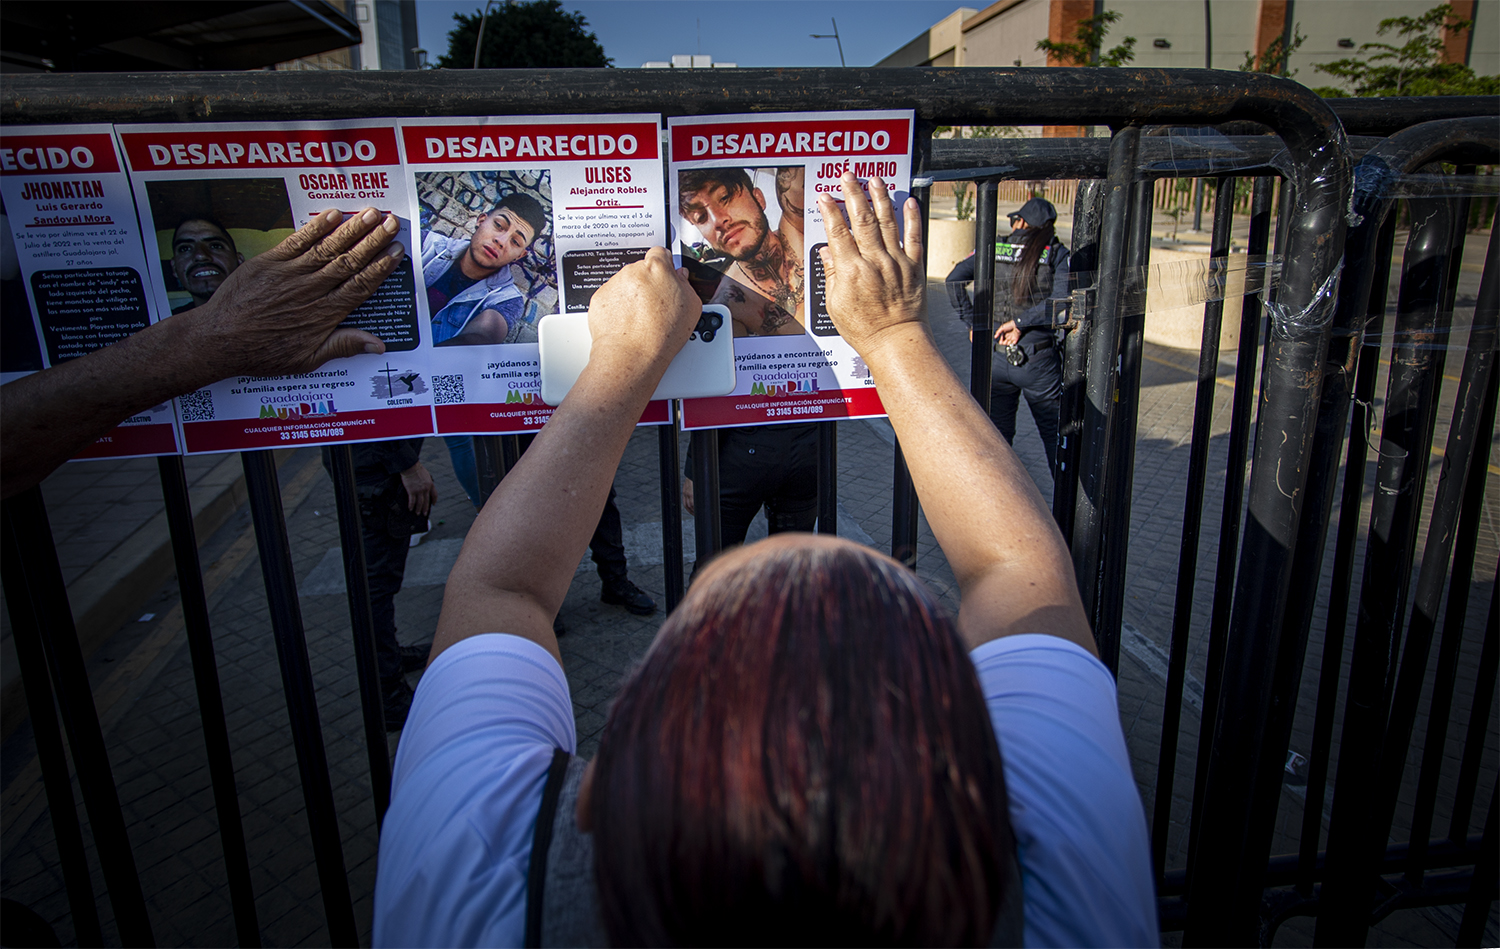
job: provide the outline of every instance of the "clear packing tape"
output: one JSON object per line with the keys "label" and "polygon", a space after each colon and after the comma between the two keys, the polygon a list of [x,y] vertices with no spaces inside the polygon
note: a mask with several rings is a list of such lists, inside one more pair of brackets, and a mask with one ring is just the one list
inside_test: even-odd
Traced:
{"label": "clear packing tape", "polygon": [[1238,254],[1222,257],[1201,256],[1190,259],[1160,262],[1134,268],[1122,268],[1119,272],[1118,304],[1108,314],[1098,311],[1099,271],[1072,271],[1072,282],[1080,287],[1069,297],[1046,300],[1054,327],[1062,327],[1074,321],[1077,314],[1095,324],[1153,313],[1198,308],[1215,301],[1238,301],[1247,295],[1258,294],[1263,298],[1279,285],[1282,262],[1279,257]]}
{"label": "clear packing tape", "polygon": [[[1211,130],[1173,130],[1173,134],[1142,137],[1135,179],[1189,179],[1240,174],[1247,179],[1277,172],[1285,179],[1294,180],[1293,161],[1288,151],[1271,136],[1225,136]],[[1376,158],[1368,157],[1355,162],[1349,226],[1357,226],[1371,201],[1385,199],[1488,197],[1500,196],[1500,174],[1446,175],[1421,171],[1403,174]],[[988,177],[1027,181],[1076,180],[1066,175],[1021,175],[1022,164],[1032,169],[1040,159],[1030,141],[1055,142],[1060,140],[1016,140],[1013,149],[1028,156],[1016,164],[1005,163],[1004,151],[991,157],[997,164],[963,169],[945,169],[913,177],[911,186],[918,188],[941,182],[966,182]],[[1377,143],[1385,140],[1358,136],[1353,141],[1358,144]],[[1318,176],[1310,184],[1317,191],[1327,180]],[[1067,165],[1067,158],[1058,156],[1058,164]]]}
{"label": "clear packing tape", "polygon": [[[1280,257],[1239,255],[1164,262],[1137,268],[1123,268],[1118,306],[1109,314],[1098,311],[1098,272],[1073,272],[1077,282],[1084,285],[1069,297],[1048,299],[1048,312],[1056,328],[1072,327],[1079,312],[1093,325],[1139,317],[1201,327],[1205,304],[1224,302],[1223,323],[1239,321],[1243,299],[1259,296],[1263,319],[1269,319],[1271,332],[1279,339],[1295,339],[1320,332],[1333,315],[1342,277],[1342,267],[1327,277],[1307,305],[1295,312],[1275,298],[1282,284],[1283,261]],[[1438,348],[1464,351],[1474,324],[1474,295],[1479,275],[1474,272],[1461,281],[1454,309],[1436,322],[1446,325],[1446,331],[1396,332],[1398,270],[1393,272],[1385,320],[1377,333],[1365,328],[1341,331],[1341,335],[1363,335],[1365,346],[1389,347],[1395,339],[1410,337],[1405,343],[1419,349]],[[1484,236],[1471,234],[1468,239],[1484,241]]]}
{"label": "clear packing tape", "polygon": [[[1298,308],[1278,299],[1283,267],[1282,257],[1232,254],[1225,258],[1196,255],[1187,260],[1159,261],[1162,254],[1191,254],[1183,249],[1155,247],[1152,252],[1154,262],[1142,268],[1123,268],[1117,305],[1108,313],[1097,312],[1098,272],[1073,272],[1073,286],[1083,287],[1070,297],[1046,301],[1054,326],[1068,326],[1080,311],[1095,323],[1174,311],[1180,320],[1190,320],[1186,308],[1200,308],[1213,301],[1226,301],[1224,321],[1239,319],[1239,300],[1257,294],[1274,338],[1299,339],[1322,332],[1334,315],[1345,264],[1343,260],[1322,280],[1310,299]],[[1405,175],[1371,158],[1357,163],[1351,205],[1367,213],[1384,204],[1390,214],[1401,213],[1385,330],[1367,340],[1373,344],[1392,339],[1402,247],[1414,213],[1419,222],[1432,213],[1436,201],[1469,199],[1470,224],[1488,231],[1500,191],[1500,168],[1467,175],[1435,173],[1434,165]],[[1276,156],[1249,154],[1226,135],[1171,135],[1144,137],[1140,172],[1147,177],[1232,173],[1236,168],[1263,168],[1286,160],[1284,148]],[[1473,321],[1473,288],[1466,297],[1461,284],[1453,313],[1447,315],[1453,332],[1466,337]],[[935,180],[960,180],[961,172],[940,172]],[[1362,215],[1351,209],[1348,220],[1351,227],[1364,223]],[[1470,234],[1465,245],[1485,242],[1484,234]],[[1430,342],[1431,332],[1425,332],[1419,346],[1451,344]],[[1340,331],[1346,335],[1358,335],[1362,329]],[[1315,179],[1310,185],[1316,190],[1322,179]],[[1147,156],[1147,142],[1156,154]]]}

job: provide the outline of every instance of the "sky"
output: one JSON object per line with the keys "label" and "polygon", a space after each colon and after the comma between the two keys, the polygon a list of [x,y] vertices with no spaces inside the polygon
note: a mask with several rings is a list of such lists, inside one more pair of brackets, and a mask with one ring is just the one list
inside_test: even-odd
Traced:
{"label": "sky", "polygon": [[[732,62],[744,67],[840,66],[839,49],[834,39],[813,39],[808,34],[832,34],[836,20],[847,66],[868,66],[885,57],[964,4],[950,0],[562,0],[567,11],[582,13],[616,67],[637,68],[645,62],[669,60],[672,55],[707,53],[717,62]],[[446,50],[454,12],[475,13],[484,0],[418,0],[419,42],[434,63]],[[968,7],[984,7],[986,3],[969,1]]]}

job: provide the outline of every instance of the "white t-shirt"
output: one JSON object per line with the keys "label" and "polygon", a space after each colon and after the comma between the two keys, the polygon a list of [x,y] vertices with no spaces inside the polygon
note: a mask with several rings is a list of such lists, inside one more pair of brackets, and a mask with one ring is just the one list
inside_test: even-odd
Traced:
{"label": "white t-shirt", "polygon": [[[517,946],[523,942],[526,882],[534,824],[553,748],[576,752],[575,724],[566,678],[552,655],[528,640],[499,633],[470,638],[442,652],[423,675],[395,760],[392,803],[381,836],[375,903],[375,946]],[[1114,680],[1102,664],[1077,646],[1050,635],[1020,635],[990,641],[972,652],[1002,751],[1022,874],[1026,946],[1156,946],[1159,938],[1145,821],[1118,718]]]}

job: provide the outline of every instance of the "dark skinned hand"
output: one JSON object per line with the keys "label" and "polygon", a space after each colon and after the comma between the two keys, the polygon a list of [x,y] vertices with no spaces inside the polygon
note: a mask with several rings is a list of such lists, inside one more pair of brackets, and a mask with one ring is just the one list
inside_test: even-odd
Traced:
{"label": "dark skinned hand", "polygon": [[400,263],[405,249],[391,242],[400,229],[396,217],[370,208],[341,223],[342,212],[326,210],[275,247],[245,262],[228,277],[208,303],[190,311],[199,357],[216,370],[216,377],[235,375],[275,375],[310,371],[332,358],[385,351],[384,343],[371,333],[339,325],[350,312],[366,300]]}

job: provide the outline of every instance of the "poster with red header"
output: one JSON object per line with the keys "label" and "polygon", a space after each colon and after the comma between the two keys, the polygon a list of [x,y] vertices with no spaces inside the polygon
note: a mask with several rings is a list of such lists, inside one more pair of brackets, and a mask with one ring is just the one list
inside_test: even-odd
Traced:
{"label": "poster with red header", "polygon": [[729,396],[683,400],[683,427],[693,429],[884,416],[869,370],[838,333],[827,312],[819,249],[827,243],[816,197],[828,193],[843,205],[841,175],[851,170],[865,185],[872,176],[881,178],[898,208],[909,194],[913,121],[910,110],[702,116],[669,118],[671,208],[674,231],[674,250],[704,302],[726,305],[732,312],[737,386]]}
{"label": "poster with red header", "polygon": [[[369,207],[397,214],[403,226],[396,240],[415,253],[394,120],[340,122],[183,124],[120,126],[118,132],[136,194],[150,259],[149,291],[162,313],[180,314],[207,303],[241,263],[273,247],[316,214],[335,207],[350,215]],[[309,373],[270,377],[236,376],[176,399],[182,443],[188,454],[413,437],[432,433],[431,391],[426,362],[427,330],[417,313],[412,252],[344,325],[367,330],[385,341],[386,352],[336,359]]]}
{"label": "poster with red header", "polygon": [[[623,115],[402,119],[400,130],[410,188],[409,215],[418,224],[420,255],[419,311],[434,343],[430,355],[436,430],[442,435],[537,432],[555,410],[541,401],[537,322],[553,313],[587,311],[593,292],[622,267],[643,257],[651,246],[665,246],[667,230],[661,174],[659,115]],[[641,424],[664,424],[669,418],[667,401],[649,403]]]}
{"label": "poster with red header", "polygon": [[[159,315],[147,289],[148,264],[130,188],[110,125],[12,127],[0,129],[0,239],[5,243],[0,256],[0,384],[97,350],[147,327]],[[79,459],[147,456],[178,453],[172,404],[164,402],[130,418],[77,455]]]}

